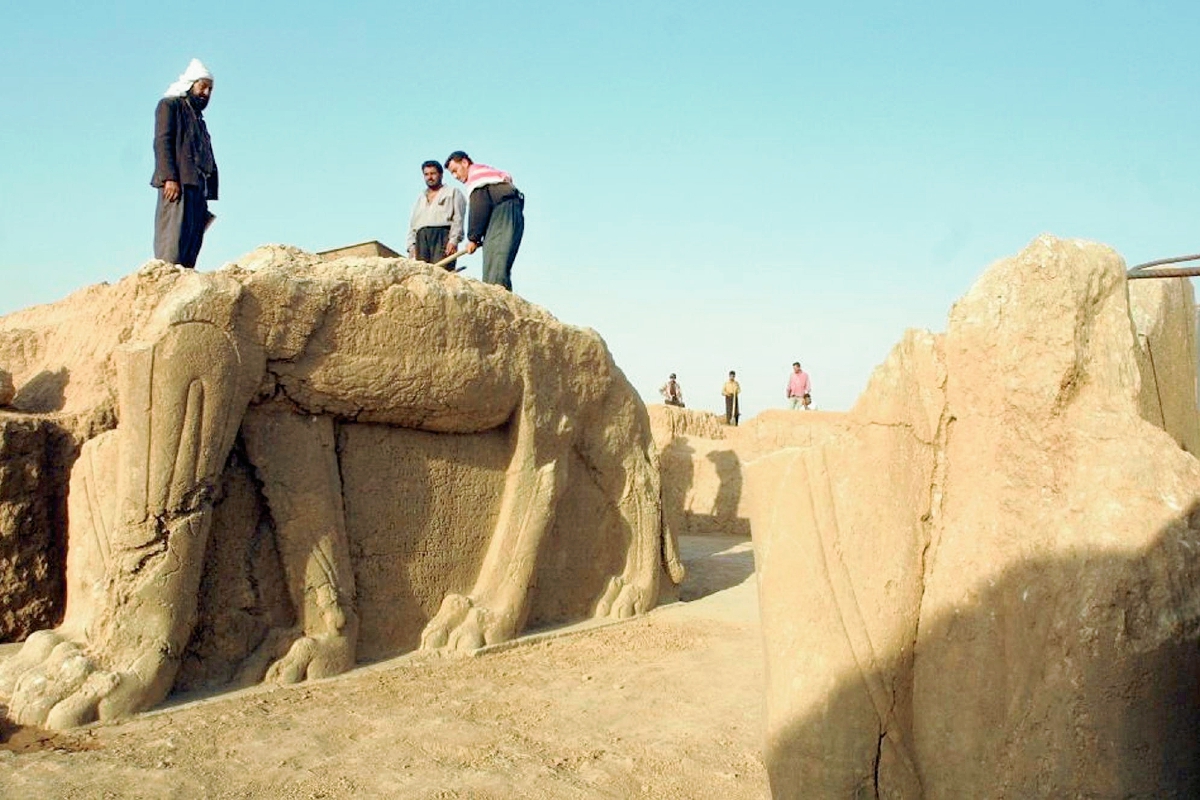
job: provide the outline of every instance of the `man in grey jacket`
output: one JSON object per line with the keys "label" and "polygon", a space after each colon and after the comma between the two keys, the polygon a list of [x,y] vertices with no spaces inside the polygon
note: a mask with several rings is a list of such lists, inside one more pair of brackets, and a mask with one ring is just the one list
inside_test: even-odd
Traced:
{"label": "man in grey jacket", "polygon": [[[436,264],[455,252],[464,235],[464,220],[466,216],[466,200],[459,190],[443,185],[443,167],[438,161],[430,160],[422,163],[422,172],[426,188],[417,199],[410,216],[410,223],[407,238],[407,251],[410,258]],[[455,261],[444,266],[449,271],[455,271]]]}
{"label": "man in grey jacket", "polygon": [[202,114],[208,103],[213,89],[213,75],[199,60],[193,58],[184,73],[169,88],[156,107],[154,143],[155,169],[150,185],[158,189],[155,225],[154,250],[155,258],[189,268],[195,267],[205,231],[213,218],[206,203],[218,197],[218,175],[210,138]]}

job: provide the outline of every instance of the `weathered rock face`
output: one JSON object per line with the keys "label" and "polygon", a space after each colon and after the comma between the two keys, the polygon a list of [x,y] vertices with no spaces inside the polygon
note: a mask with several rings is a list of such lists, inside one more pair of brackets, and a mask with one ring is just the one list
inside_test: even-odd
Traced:
{"label": "weathered rock face", "polygon": [[748,521],[740,517],[741,477],[740,461],[725,438],[727,433],[736,431],[713,413],[664,405],[650,405],[648,409],[660,467],[664,526],[674,535],[700,535],[718,532],[749,535]]}
{"label": "weathered rock face", "polygon": [[[953,309],[945,336],[911,332],[877,372],[840,433],[816,446],[778,451],[744,467],[747,502],[755,544],[768,668],[768,768],[776,797],[1148,796],[1183,797],[1200,793],[1200,514],[1200,464],[1164,431],[1157,404],[1147,414],[1141,358],[1120,258],[1102,246],[1043,237],[1015,258],[995,264]],[[1161,386],[1195,387],[1195,352],[1182,347],[1158,366]],[[1166,427],[1182,440],[1197,409],[1187,398],[1167,401]],[[1172,297],[1173,288],[1143,331],[1177,319],[1195,329]]]}
{"label": "weathered rock face", "polygon": [[[921,563],[929,540],[928,512],[937,465],[935,445],[945,426],[939,410],[942,400],[939,383],[924,384],[922,378],[937,376],[941,349],[935,336],[913,331],[896,347],[883,368],[877,370],[858,405],[812,447],[782,449],[745,465],[746,507],[753,533],[767,661],[768,732],[766,758],[773,791],[779,797],[874,797],[877,768],[882,771],[881,796],[919,797],[920,779],[912,758],[911,674],[922,589]],[[814,415],[792,412],[805,423]]]}
{"label": "weathered rock face", "polygon": [[1196,415],[1197,401],[1196,366],[1193,359],[1197,352],[1196,333],[1196,308],[1191,280],[1183,278],[1141,279],[1128,282],[1131,315],[1137,332],[1137,359],[1142,380],[1139,401],[1142,416],[1170,433],[1185,451],[1200,456],[1200,416]]}
{"label": "weathered rock face", "polygon": [[62,615],[65,587],[63,565],[66,549],[67,496],[66,487],[67,472],[74,457],[74,442],[58,426],[47,420],[0,412],[0,599],[0,641],[16,641],[39,629],[55,624]]}
{"label": "weathered rock face", "polygon": [[778,409],[767,409],[741,425],[728,437],[739,457],[746,461],[789,447],[811,447],[828,440],[844,426],[845,417],[844,413],[815,411],[806,412]]}
{"label": "weathered rock face", "polygon": [[15,390],[12,378],[10,374],[0,369],[0,408],[9,406],[15,395]]}
{"label": "weathered rock face", "polygon": [[[683,575],[672,542],[661,533],[657,464],[647,414],[596,334],[567,326],[510,293],[407,261],[363,258],[327,262],[288,248],[271,246],[217,273],[200,274],[154,263],[112,287],[93,287],[58,304],[0,319],[0,362],[16,376],[18,408],[55,415],[87,438],[71,476],[67,606],[61,626],[31,636],[19,654],[0,666],[0,692],[16,721],[62,727],[125,714],[157,703],[169,690],[271,679],[285,682],[339,673],[359,659],[390,655],[419,646],[468,650],[511,637],[527,624],[639,613],[656,603],[665,569],[676,584]],[[68,322],[87,343],[70,339]]]}
{"label": "weathered rock face", "polygon": [[743,506],[743,463],[786,447],[807,447],[828,439],[842,426],[843,415],[820,412],[766,411],[739,426],[728,426],[714,414],[665,406],[649,406],[652,428],[658,449],[661,474],[664,524],[678,535],[750,535],[749,519]]}
{"label": "weathered rock face", "polygon": [[655,404],[647,407],[649,413],[654,441],[660,449],[673,439],[686,436],[713,439],[724,439],[727,431],[732,429],[724,423],[723,419],[709,412]]}

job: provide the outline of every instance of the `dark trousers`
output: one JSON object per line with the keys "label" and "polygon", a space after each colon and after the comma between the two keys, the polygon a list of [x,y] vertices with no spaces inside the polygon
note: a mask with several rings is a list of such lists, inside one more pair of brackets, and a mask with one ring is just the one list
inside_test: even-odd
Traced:
{"label": "dark trousers", "polygon": [[740,414],[738,404],[738,397],[735,395],[727,395],[725,398],[725,415],[727,424],[737,425]]}
{"label": "dark trousers", "polygon": [[[416,256],[418,260],[432,264],[439,262],[446,256],[445,248],[449,238],[450,226],[430,226],[418,229],[416,233]],[[444,267],[449,271],[456,269],[457,259]]]}
{"label": "dark trousers", "polygon": [[160,260],[194,269],[201,247],[205,231],[210,219],[205,194],[200,186],[182,185],[182,195],[175,202],[167,202],[163,196],[163,190],[159,188],[155,219],[154,256]]}
{"label": "dark trousers", "polygon": [[493,207],[483,243],[483,279],[485,283],[499,284],[512,291],[511,272],[523,235],[524,224],[523,209],[523,201],[516,197],[504,201]]}

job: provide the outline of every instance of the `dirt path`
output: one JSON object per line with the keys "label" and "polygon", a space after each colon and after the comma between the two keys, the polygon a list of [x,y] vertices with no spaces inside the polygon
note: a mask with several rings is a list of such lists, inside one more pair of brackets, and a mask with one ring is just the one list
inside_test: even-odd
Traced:
{"label": "dirt path", "polygon": [[721,798],[762,798],[770,795],[759,755],[762,721],[762,658],[750,543],[734,537],[685,537],[681,544],[689,572],[681,601],[632,621],[527,638],[476,657],[454,658],[417,654],[366,667],[334,679],[288,687],[263,687],[169,708],[120,724],[100,725],[63,735],[19,729],[0,748],[0,797],[7,798]]}

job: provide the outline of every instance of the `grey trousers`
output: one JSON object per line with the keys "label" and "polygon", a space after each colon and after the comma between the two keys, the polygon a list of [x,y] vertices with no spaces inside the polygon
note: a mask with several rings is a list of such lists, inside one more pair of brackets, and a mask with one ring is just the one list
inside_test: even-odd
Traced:
{"label": "grey trousers", "polygon": [[512,267],[522,239],[524,226],[523,201],[514,197],[493,207],[483,244],[483,282],[502,285],[508,290],[512,291],[511,276]]}
{"label": "grey trousers", "polygon": [[167,202],[163,197],[163,190],[159,188],[155,220],[154,255],[156,259],[194,269],[202,244],[205,230],[210,217],[204,192],[199,186],[183,185],[181,196],[174,202]]}

